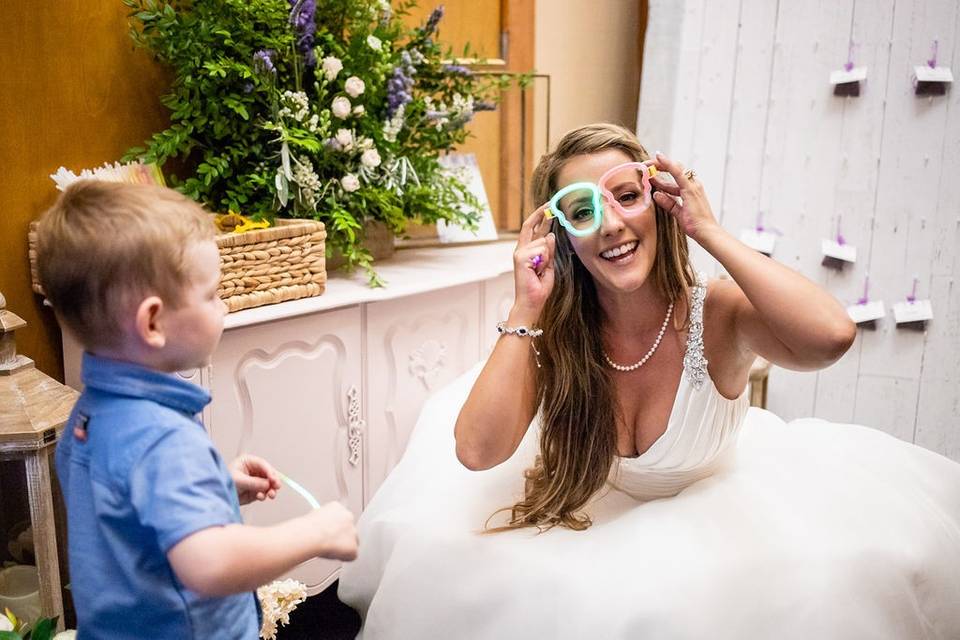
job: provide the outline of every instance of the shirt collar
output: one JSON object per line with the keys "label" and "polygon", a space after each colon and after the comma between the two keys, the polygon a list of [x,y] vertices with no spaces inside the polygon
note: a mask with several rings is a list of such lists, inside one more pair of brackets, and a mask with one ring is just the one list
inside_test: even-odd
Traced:
{"label": "shirt collar", "polygon": [[82,380],[85,386],[114,394],[135,398],[142,398],[194,415],[200,412],[211,400],[210,394],[202,388],[174,374],[163,373],[137,364],[101,357],[84,351],[82,362]]}

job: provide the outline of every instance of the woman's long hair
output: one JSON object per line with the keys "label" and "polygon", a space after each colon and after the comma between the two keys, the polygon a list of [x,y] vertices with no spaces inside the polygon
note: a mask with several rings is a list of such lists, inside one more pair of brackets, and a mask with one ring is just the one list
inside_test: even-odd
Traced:
{"label": "woman's long hair", "polygon": [[[592,521],[582,510],[593,495],[605,485],[616,455],[617,422],[621,417],[609,370],[604,366],[601,329],[604,320],[593,278],[578,258],[562,228],[554,221],[552,229],[556,236],[555,283],[538,322],[545,332],[539,342],[541,369],[537,370],[536,399],[540,412],[540,452],[533,467],[525,472],[525,498],[510,508],[511,518],[505,526],[488,529],[496,531],[533,526],[545,530],[558,525],[577,530],[587,529]],[[647,161],[650,156],[631,131],[613,124],[594,124],[575,129],[564,136],[555,150],[542,158],[532,176],[534,202],[545,203],[557,189],[556,178],[564,164],[573,157],[614,149],[621,150],[634,161]],[[674,218],[654,204],[658,246],[651,274],[656,291],[666,300],[676,303],[686,299],[687,291],[694,282],[685,234]]]}

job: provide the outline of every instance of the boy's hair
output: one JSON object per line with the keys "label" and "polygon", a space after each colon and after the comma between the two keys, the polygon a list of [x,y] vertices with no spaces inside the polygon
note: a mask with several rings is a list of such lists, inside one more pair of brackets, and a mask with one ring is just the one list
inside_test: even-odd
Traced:
{"label": "boy's hair", "polygon": [[91,180],[80,180],[70,185],[40,220],[37,236],[39,280],[59,319],[85,347],[115,347],[121,342],[124,316],[149,295],[157,295],[174,308],[181,304],[183,290],[190,280],[185,267],[185,253],[193,244],[214,238],[212,218],[200,205],[181,194],[168,188]]}

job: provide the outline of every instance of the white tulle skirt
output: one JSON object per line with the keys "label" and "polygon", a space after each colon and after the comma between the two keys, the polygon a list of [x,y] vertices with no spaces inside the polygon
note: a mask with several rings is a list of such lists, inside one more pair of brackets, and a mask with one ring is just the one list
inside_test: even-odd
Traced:
{"label": "white tulle skirt", "polygon": [[573,638],[610,639],[898,639],[960,639],[960,464],[869,428],[810,419],[786,423],[767,411],[750,409],[735,454],[727,465],[673,497],[642,503],[613,488],[601,493],[588,508],[595,524],[583,533],[558,528],[539,535],[530,530],[481,535],[487,517],[522,496],[523,474],[536,452],[536,432],[532,428],[512,459],[488,472],[468,472],[455,458],[453,431],[455,419],[477,374],[477,367],[431,399],[425,407],[405,455],[360,518],[360,558],[343,569],[338,595],[364,616],[363,639]]}

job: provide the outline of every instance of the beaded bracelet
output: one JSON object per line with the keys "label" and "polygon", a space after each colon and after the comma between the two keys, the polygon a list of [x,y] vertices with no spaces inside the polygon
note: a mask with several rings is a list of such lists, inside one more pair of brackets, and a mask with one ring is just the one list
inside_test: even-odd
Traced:
{"label": "beaded bracelet", "polygon": [[504,321],[497,322],[496,329],[499,335],[507,334],[512,335],[516,335],[520,337],[531,337],[531,348],[534,352],[534,356],[537,368],[541,368],[541,364],[539,360],[540,353],[535,346],[535,338],[540,337],[543,333],[543,329],[533,329],[522,325],[517,327],[508,327]]}
{"label": "beaded bracelet", "polygon": [[505,322],[502,321],[497,323],[496,328],[498,333],[502,335],[505,334],[516,335],[522,337],[528,336],[532,338],[540,337],[543,333],[543,329],[532,329],[522,325],[517,327],[508,327]]}

